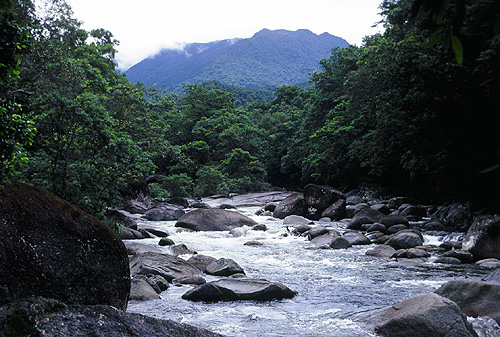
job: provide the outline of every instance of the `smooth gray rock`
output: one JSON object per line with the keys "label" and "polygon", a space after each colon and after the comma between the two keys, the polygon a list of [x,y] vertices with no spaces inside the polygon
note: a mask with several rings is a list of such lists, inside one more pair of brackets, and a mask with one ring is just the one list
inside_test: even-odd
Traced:
{"label": "smooth gray rock", "polygon": [[175,227],[187,228],[196,231],[228,231],[237,227],[247,226],[252,227],[258,224],[257,222],[242,214],[236,211],[232,211],[220,209],[200,209],[187,213],[178,219]]}
{"label": "smooth gray rock", "polygon": [[390,307],[369,314],[361,319],[364,322],[372,325],[376,333],[385,337],[407,337],[411,336],[440,337],[476,337],[477,335],[468,321],[466,316],[454,302],[435,293],[430,293],[411,298],[395,304]]}
{"label": "smooth gray rock", "polygon": [[467,316],[475,317],[482,316],[487,316],[493,319],[500,324],[500,284],[476,280],[454,280],[446,283],[436,290],[436,293],[453,301],[458,305]]}
{"label": "smooth gray rock", "polygon": [[161,276],[170,282],[175,278],[199,275],[201,274],[201,270],[191,264],[180,258],[171,255],[149,252],[137,254],[130,258],[130,269],[131,275],[140,274],[146,275],[151,274]]}

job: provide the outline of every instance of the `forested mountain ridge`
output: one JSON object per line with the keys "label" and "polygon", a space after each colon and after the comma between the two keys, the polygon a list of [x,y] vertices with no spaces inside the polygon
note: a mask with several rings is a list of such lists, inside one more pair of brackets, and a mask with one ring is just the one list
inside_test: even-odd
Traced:
{"label": "forested mountain ridge", "polygon": [[172,92],[182,92],[182,84],[201,83],[207,81],[217,81],[224,84],[239,87],[277,87],[282,85],[297,84],[308,82],[311,71],[319,69],[319,60],[329,56],[333,47],[345,47],[349,45],[344,39],[325,33],[317,35],[308,30],[303,29],[295,31],[263,29],[250,38],[224,40],[207,43],[195,43],[187,44],[182,50],[170,49],[164,49],[154,56],[147,58],[135,65],[125,72],[129,80],[134,83],[138,81],[147,85],[156,85]]}

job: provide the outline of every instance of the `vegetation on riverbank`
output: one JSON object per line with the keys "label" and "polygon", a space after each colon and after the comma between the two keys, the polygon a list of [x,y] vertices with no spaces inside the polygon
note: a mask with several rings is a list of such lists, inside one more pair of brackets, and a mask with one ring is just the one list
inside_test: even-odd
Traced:
{"label": "vegetation on riverbank", "polygon": [[320,61],[322,70],[311,75],[312,89],[288,86],[277,88],[274,100],[255,102],[236,108],[233,94],[199,85],[188,85],[182,97],[131,83],[117,72],[114,58],[117,41],[104,28],[86,32],[64,1],[50,1],[44,12],[36,12],[31,0],[18,0],[0,8],[1,25],[8,34],[2,34],[1,89],[1,178],[21,180],[44,188],[94,214],[120,201],[120,189],[129,180],[156,174],[161,178],[152,188],[156,196],[189,195],[256,191],[272,186],[301,187],[310,182],[350,187],[370,183],[396,188],[402,193],[444,200],[463,199],[498,210],[498,200],[484,192],[499,186],[500,167],[496,123],[500,46],[498,4],[493,0],[465,1],[463,5],[446,2],[429,9],[426,1],[383,1],[381,5],[386,31],[382,34],[366,37],[363,45],[333,50],[330,57]]}

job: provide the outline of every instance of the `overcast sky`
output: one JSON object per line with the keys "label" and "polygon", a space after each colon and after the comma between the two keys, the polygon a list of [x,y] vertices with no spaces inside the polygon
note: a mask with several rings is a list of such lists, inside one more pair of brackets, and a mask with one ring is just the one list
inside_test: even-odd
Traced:
{"label": "overcast sky", "polygon": [[262,29],[285,29],[289,30],[308,29],[317,34],[325,32],[344,38],[351,44],[360,45],[364,36],[371,35],[382,29],[371,27],[381,19],[378,7],[382,0],[207,0],[143,0],[139,1],[121,0],[67,0],[74,12],[76,18],[83,22],[86,29],[104,28],[112,32],[116,39],[120,41],[116,58],[120,68],[124,70],[148,56],[158,52],[161,48],[178,46],[182,43],[203,42],[234,38],[248,38]]}

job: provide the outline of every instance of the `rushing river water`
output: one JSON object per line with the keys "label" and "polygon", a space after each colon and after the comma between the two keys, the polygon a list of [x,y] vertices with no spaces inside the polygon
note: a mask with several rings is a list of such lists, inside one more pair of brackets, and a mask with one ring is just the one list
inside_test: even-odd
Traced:
{"label": "rushing river water", "polygon": [[[134,301],[129,302],[128,311],[190,324],[229,336],[267,337],[286,336],[374,336],[363,326],[352,320],[356,313],[387,306],[416,295],[432,292],[445,282],[459,278],[476,278],[484,276],[489,271],[471,266],[450,266],[435,264],[428,260],[423,263],[411,260],[394,261],[365,256],[365,251],[374,246],[354,246],[348,249],[334,250],[311,250],[306,248],[310,245],[306,238],[289,235],[281,220],[253,215],[258,208],[248,207],[240,211],[268,227],[267,232],[248,230],[244,236],[235,237],[227,232],[192,232],[175,228],[175,221],[143,222],[149,226],[168,231],[176,244],[183,243],[199,253],[217,258],[232,258],[243,268],[248,277],[280,282],[299,293],[294,299],[266,302],[243,301],[239,302],[223,302],[211,304],[192,302],[181,299],[182,294],[191,289],[192,285],[172,286],[160,295],[162,299],[142,302]],[[498,326],[490,320],[470,319],[481,337],[499,336]],[[159,239],[142,239],[141,243],[149,244],[169,252],[169,248],[157,246]],[[438,244],[442,238],[426,235],[424,244]],[[344,222],[318,224],[332,226],[340,231],[346,226]],[[261,246],[247,246],[243,244],[251,240],[261,241]],[[218,279],[207,276],[207,281]]]}

